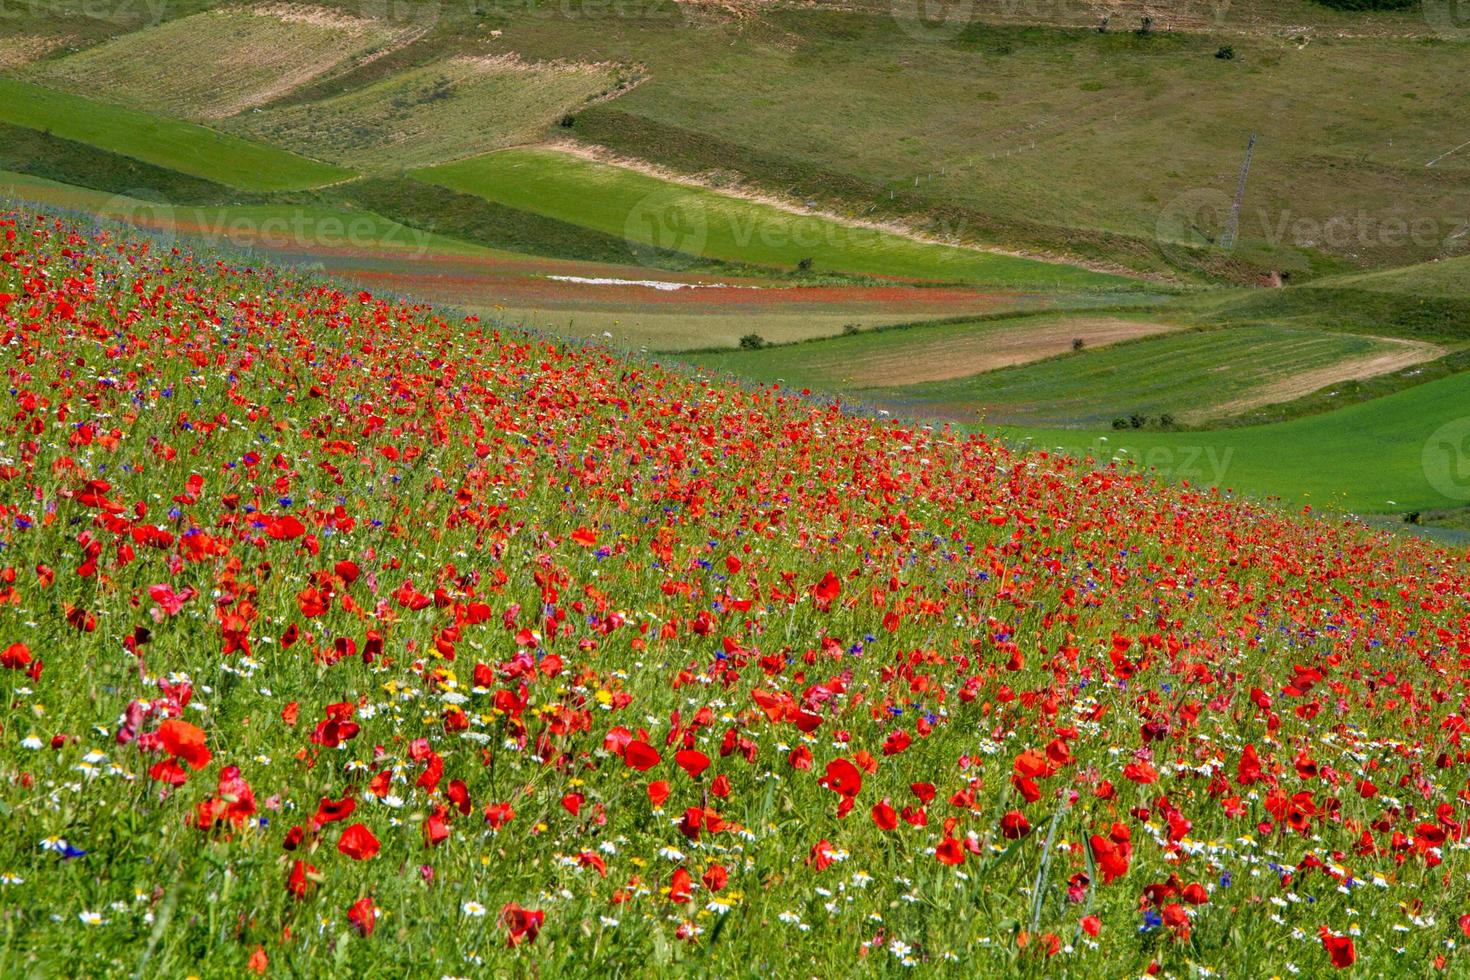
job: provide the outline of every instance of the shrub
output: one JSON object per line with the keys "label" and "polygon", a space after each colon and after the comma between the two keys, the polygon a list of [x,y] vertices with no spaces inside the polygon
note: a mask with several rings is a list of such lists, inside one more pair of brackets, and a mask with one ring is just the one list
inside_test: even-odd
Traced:
{"label": "shrub", "polygon": [[767,345],[763,337],[756,333],[751,333],[743,336],[739,342],[739,347],[744,350],[759,350],[763,348]]}
{"label": "shrub", "polygon": [[1226,45],[1220,47],[1215,54],[1216,58],[1222,60],[1232,60],[1236,57],[1232,46]]}
{"label": "shrub", "polygon": [[1083,350],[1085,346],[1085,340],[1080,337],[1072,339],[1071,348],[1074,352]]}

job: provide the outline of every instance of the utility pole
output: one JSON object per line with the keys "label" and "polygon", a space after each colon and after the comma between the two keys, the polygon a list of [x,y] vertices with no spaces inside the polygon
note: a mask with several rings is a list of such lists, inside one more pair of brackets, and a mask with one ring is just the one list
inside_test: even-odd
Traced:
{"label": "utility pole", "polygon": [[1238,232],[1239,221],[1257,134],[1252,133],[1249,138],[1243,164],[1240,172],[1238,184],[1225,229],[1219,240],[1220,247],[1227,252],[1233,250]]}

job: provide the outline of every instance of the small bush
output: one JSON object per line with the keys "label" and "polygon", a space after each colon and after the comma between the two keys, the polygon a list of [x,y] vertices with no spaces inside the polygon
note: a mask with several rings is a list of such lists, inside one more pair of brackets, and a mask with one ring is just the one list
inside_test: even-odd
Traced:
{"label": "small bush", "polygon": [[797,267],[800,272],[807,272],[812,270],[814,263],[814,259],[811,257],[806,257],[799,260]]}
{"label": "small bush", "polygon": [[559,124],[561,128],[571,128],[575,125],[576,119],[574,115],[566,114],[561,117]]}
{"label": "small bush", "polygon": [[760,334],[752,333],[744,336],[740,339],[739,344],[740,349],[747,350],[760,350],[768,344]]}
{"label": "small bush", "polygon": [[1085,346],[1085,340],[1080,337],[1073,339],[1071,343],[1071,349],[1075,352],[1083,350]]}
{"label": "small bush", "polygon": [[1216,58],[1222,60],[1234,60],[1235,54],[1232,46],[1226,45],[1220,47],[1215,54]]}

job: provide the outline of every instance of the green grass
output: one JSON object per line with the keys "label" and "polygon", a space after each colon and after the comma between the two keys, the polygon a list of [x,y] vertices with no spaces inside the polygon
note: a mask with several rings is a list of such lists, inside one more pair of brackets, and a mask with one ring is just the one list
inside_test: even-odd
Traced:
{"label": "green grass", "polygon": [[983,417],[1008,424],[1085,428],[1108,425],[1116,418],[1137,414],[1154,418],[1167,414],[1179,421],[1200,420],[1298,373],[1389,350],[1388,344],[1362,336],[1267,326],[1247,326],[1180,333],[1061,355],[1041,362],[945,381],[883,389],[872,396],[954,417]]}
{"label": "green grass", "polygon": [[1431,297],[1439,299],[1464,299],[1470,296],[1470,256],[1458,257],[1404,267],[1334,277],[1307,284],[1314,287],[1335,288],[1373,292],[1405,293],[1417,297]]}
{"label": "green grass", "polygon": [[1339,286],[1334,279],[1319,286],[1206,293],[1183,302],[1181,311],[1200,322],[1222,324],[1257,322],[1273,323],[1330,331],[1358,333],[1440,343],[1470,342],[1470,294],[1456,294],[1451,290],[1422,292]]}
{"label": "green grass", "polygon": [[529,64],[514,58],[456,58],[440,60],[319,102],[283,106],[236,116],[230,127],[268,142],[346,165],[384,172],[420,167],[537,139],[562,115],[623,83],[610,65]]}
{"label": "green grass", "polygon": [[243,195],[240,191],[217,182],[179,172],[51,134],[0,122],[0,169],[72,186],[80,192],[102,192],[99,199],[105,201],[109,195],[122,194],[183,204],[209,204],[227,201]]}
{"label": "green grass", "polygon": [[[1232,256],[1159,246],[1161,221],[1186,214],[1202,192],[1213,205],[1197,214],[1204,240],[1217,236],[1250,131],[1260,135],[1235,260],[1246,267],[1316,274],[1427,259],[1465,246],[1447,240],[1465,214],[1465,151],[1425,167],[1470,132],[1470,104],[1424,79],[1453,77],[1464,60],[1464,45],[1424,38],[1336,37],[1324,30],[1304,45],[1257,23],[1259,13],[1227,8],[1224,27],[1213,35],[1156,35],[987,24],[992,12],[980,8],[960,36],[936,43],[905,34],[886,5],[872,12],[770,11],[753,24],[678,33],[652,18],[523,18],[510,11],[492,22],[515,34],[518,50],[535,57],[610,58],[647,65],[652,79],[629,94],[579,115],[576,131],[588,140],[687,172],[734,171],[778,192],[814,197],[857,213],[964,219],[977,239],[1152,267],[1199,264],[1223,275]],[[1339,240],[1321,233],[1333,219],[1367,218],[1367,232]],[[1436,223],[1426,236],[1394,235],[1399,220]],[[1213,57],[1226,41],[1237,51],[1232,62]],[[1343,84],[1371,73],[1372,86]],[[1356,23],[1331,13],[1322,22]]]}
{"label": "green grass", "polygon": [[507,150],[413,173],[416,178],[486,198],[495,203],[618,236],[640,245],[721,259],[790,269],[809,258],[817,270],[1018,288],[1126,288],[1134,284],[1125,279],[1074,267],[918,242],[896,235],[787,211],[700,188],[687,187],[621,167],[597,163],[548,149]]}
{"label": "green grass", "polygon": [[623,238],[599,232],[566,221],[512,208],[476,195],[401,177],[369,177],[333,188],[333,197],[389,216],[405,224],[490,247],[534,255],[613,264],[630,264],[640,260],[653,267],[675,270],[699,266],[718,266],[690,255],[665,250],[649,249],[634,251]]}
{"label": "green grass", "polygon": [[349,177],[348,171],[277,148],[217,132],[206,127],[109,104],[10,78],[0,78],[0,121],[39,131],[169,170],[248,191],[279,191],[315,187]]}
{"label": "green grass", "polygon": [[1178,432],[1092,432],[988,426],[1009,438],[1078,455],[1090,454],[1104,461],[1112,458],[1127,459],[1157,469],[1162,476],[1199,485],[1218,486],[1261,497],[1276,496],[1290,504],[1373,513],[1390,513],[1463,507],[1470,498],[1470,468],[1463,464],[1470,416],[1470,374],[1458,374],[1336,411],[1270,425],[1215,431]]}

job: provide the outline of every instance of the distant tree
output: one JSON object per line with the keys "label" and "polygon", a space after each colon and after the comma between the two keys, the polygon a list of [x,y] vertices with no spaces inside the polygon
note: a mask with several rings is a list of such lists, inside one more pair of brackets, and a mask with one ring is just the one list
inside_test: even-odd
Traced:
{"label": "distant tree", "polygon": [[1136,429],[1141,429],[1147,424],[1147,416],[1137,413],[1132,413],[1128,418],[1128,423],[1131,428]]}
{"label": "distant tree", "polygon": [[812,270],[814,263],[814,258],[810,257],[807,257],[800,259],[797,265],[798,270],[802,272],[807,272]]}
{"label": "distant tree", "polygon": [[1220,47],[1215,54],[1216,58],[1222,60],[1232,60],[1236,57],[1232,46],[1226,45]]}
{"label": "distant tree", "polygon": [[756,333],[751,333],[743,336],[739,342],[739,348],[746,350],[759,350],[765,347],[767,343],[763,337]]}
{"label": "distant tree", "polygon": [[576,119],[574,115],[570,114],[566,114],[561,117],[558,124],[563,128],[571,128],[575,125]]}
{"label": "distant tree", "polygon": [[1114,430],[1122,430],[1129,427],[1129,419],[1122,417],[1118,417],[1112,421],[1111,425]]}
{"label": "distant tree", "polygon": [[1083,350],[1085,346],[1085,342],[1084,338],[1078,337],[1072,340],[1071,345],[1071,349],[1075,352]]}
{"label": "distant tree", "polygon": [[1141,37],[1148,37],[1153,31],[1153,18],[1150,16],[1143,16],[1140,26],[1136,33]]}

